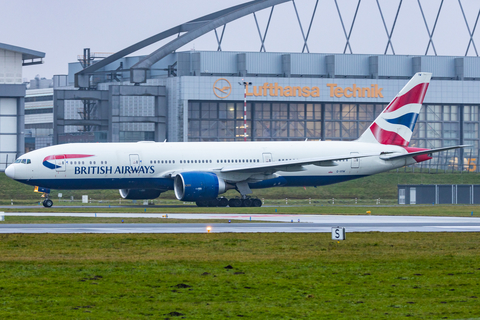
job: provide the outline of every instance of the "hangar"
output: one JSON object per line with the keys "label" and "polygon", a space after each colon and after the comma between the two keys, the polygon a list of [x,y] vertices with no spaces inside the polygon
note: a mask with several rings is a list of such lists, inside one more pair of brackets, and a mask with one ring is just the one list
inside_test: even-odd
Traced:
{"label": "hangar", "polygon": [[[350,32],[345,26],[338,10],[345,36],[345,49],[343,53],[309,53],[308,38],[317,7],[323,4],[317,0],[309,25],[299,22],[303,44],[302,52],[266,52],[264,45],[268,24],[263,34],[257,24],[261,44],[260,52],[222,51],[223,33],[227,24],[248,15],[253,15],[262,10],[269,10],[271,16],[276,6],[289,5],[298,14],[295,0],[256,0],[207,15],[159,33],[107,57],[98,60],[86,49],[80,61],[69,65],[68,84],[72,87],[56,88],[54,92],[54,110],[53,143],[88,141],[107,141],[116,142],[146,140],[166,141],[243,141],[245,128],[248,141],[297,140],[354,140],[362,133],[414,73],[421,71],[433,72],[433,77],[410,146],[433,148],[464,144],[473,146],[462,150],[444,152],[421,167],[430,170],[460,170],[477,171],[479,131],[478,109],[480,105],[480,59],[475,47],[473,22],[464,17],[469,39],[464,56],[439,56],[435,49],[433,35],[442,7],[438,11],[433,29],[425,22],[428,39],[427,51],[422,55],[396,55],[391,38],[402,5],[400,1],[392,28],[385,27],[388,40],[384,54],[354,54],[351,48],[350,37],[361,0],[358,1]],[[209,32],[215,32],[218,45],[217,51],[178,50],[184,45]],[[166,38],[171,40],[147,56],[127,56],[138,50]],[[246,123],[244,117],[244,96],[247,100]],[[380,6],[381,19],[385,22]]]}

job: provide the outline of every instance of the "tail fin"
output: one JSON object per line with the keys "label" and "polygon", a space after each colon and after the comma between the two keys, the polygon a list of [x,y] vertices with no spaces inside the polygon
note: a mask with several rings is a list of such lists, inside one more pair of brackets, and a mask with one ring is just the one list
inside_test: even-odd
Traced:
{"label": "tail fin", "polygon": [[368,142],[392,145],[397,145],[406,147],[409,143],[430,81],[432,73],[422,72],[416,73],[385,109],[370,126],[360,137],[357,141],[364,142]]}

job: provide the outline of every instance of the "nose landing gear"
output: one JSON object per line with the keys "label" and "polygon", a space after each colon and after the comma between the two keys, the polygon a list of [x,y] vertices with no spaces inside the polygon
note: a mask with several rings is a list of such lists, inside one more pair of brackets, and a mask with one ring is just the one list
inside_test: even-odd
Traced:
{"label": "nose landing gear", "polygon": [[47,198],[47,200],[46,198],[43,202],[43,206],[47,208],[49,208],[53,206],[53,201]]}

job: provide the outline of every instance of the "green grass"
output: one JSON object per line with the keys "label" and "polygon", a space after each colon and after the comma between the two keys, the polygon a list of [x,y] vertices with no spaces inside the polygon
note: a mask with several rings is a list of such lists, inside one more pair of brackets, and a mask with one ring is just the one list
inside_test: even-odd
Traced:
{"label": "green grass", "polygon": [[[478,184],[480,180],[480,173],[457,172],[453,173],[406,173],[400,168],[399,173],[393,171],[332,185],[315,188],[309,187],[305,189],[301,187],[258,189],[253,190],[254,196],[267,199],[333,199],[369,199],[397,199],[397,184]],[[0,173],[0,204],[10,204],[10,200],[27,200],[34,204],[40,200],[40,195],[33,193],[33,187],[22,184],[7,178],[4,173]],[[52,199],[56,200],[58,193],[62,193],[64,199],[68,199],[72,196],[78,200],[83,195],[88,195],[95,200],[116,200],[120,198],[118,190],[82,190],[78,191],[64,190],[53,190]],[[157,201],[171,200],[175,199],[174,192],[170,191],[161,195]],[[236,191],[231,190],[226,193],[227,198],[239,195]],[[132,202],[122,200],[123,204]]]}
{"label": "green grass", "polygon": [[[346,241],[338,243],[331,241],[329,234],[211,234],[97,235],[93,234],[61,235],[0,235],[0,319],[181,319],[217,319],[245,317],[251,319],[396,319],[408,317],[419,319],[461,319],[477,317],[480,313],[480,233],[348,233]],[[182,313],[177,318],[173,312]],[[234,269],[225,269],[230,264]]]}

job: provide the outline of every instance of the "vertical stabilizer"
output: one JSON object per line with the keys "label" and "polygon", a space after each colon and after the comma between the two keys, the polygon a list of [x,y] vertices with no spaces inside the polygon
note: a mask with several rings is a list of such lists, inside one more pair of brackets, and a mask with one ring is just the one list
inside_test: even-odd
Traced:
{"label": "vertical stabilizer", "polygon": [[360,137],[357,141],[364,142],[368,142],[392,145],[397,145],[405,147],[409,144],[412,135],[432,74],[425,72],[418,72],[411,79],[363,134]]}

